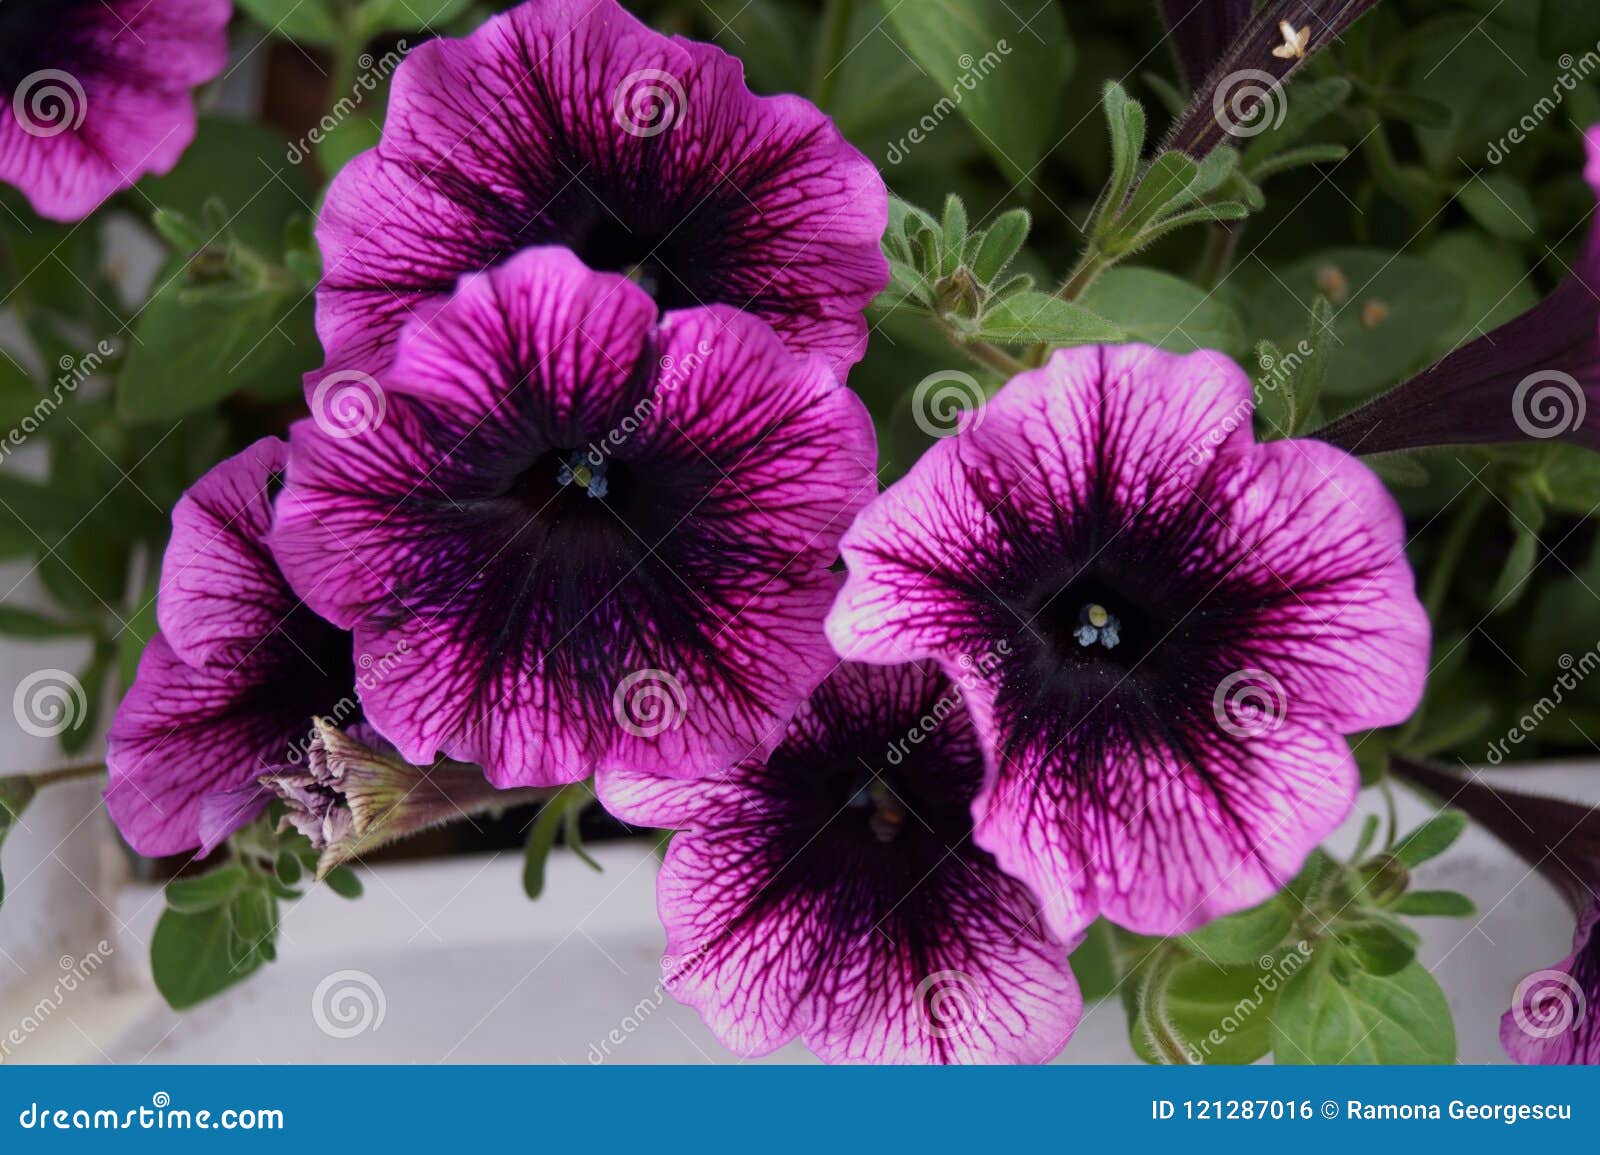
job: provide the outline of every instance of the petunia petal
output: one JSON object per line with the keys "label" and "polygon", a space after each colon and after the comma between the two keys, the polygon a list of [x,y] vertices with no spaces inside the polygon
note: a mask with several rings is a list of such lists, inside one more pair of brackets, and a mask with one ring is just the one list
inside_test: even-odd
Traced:
{"label": "petunia petal", "polygon": [[289,612],[297,601],[264,543],[271,523],[271,496],[287,462],[287,446],[277,438],[264,438],[208,472],[180,499],[173,511],[173,532],[163,559],[157,613],[162,633],[175,652],[190,664],[244,660]]}

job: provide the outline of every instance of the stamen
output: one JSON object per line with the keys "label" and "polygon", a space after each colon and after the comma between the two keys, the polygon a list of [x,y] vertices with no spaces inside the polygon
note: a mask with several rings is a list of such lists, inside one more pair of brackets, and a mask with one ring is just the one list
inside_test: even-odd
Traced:
{"label": "stamen", "polygon": [[598,463],[592,463],[588,455],[582,450],[573,451],[568,461],[560,466],[557,481],[563,487],[573,484],[585,489],[590,498],[604,498],[607,494],[606,463],[603,459]]}
{"label": "stamen", "polygon": [[1097,643],[1108,649],[1113,649],[1120,643],[1120,621],[1099,603],[1089,603],[1080,611],[1079,625],[1074,634],[1080,646],[1086,648]]}

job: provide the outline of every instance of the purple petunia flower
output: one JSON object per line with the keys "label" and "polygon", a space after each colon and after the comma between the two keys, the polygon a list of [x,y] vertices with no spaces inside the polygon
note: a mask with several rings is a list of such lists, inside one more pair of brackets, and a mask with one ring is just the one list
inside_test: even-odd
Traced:
{"label": "purple petunia flower", "polygon": [[381,418],[358,436],[319,417],[293,427],[287,487],[278,502],[273,546],[295,588],[322,614],[354,631],[359,645],[388,651],[404,640],[418,659],[407,675],[362,693],[368,717],[412,763],[428,763],[438,752],[481,765],[496,785],[551,785],[620,765],[686,778],[712,772],[777,741],[791,712],[834,661],[820,625],[834,588],[828,571],[840,533],[875,490],[876,447],[867,411],[818,358],[795,359],[763,322],[723,306],[660,315],[648,295],[623,276],[592,272],[565,249],[532,249],[486,273],[467,276],[449,302],[407,329],[383,382]]}
{"label": "purple petunia flower", "polygon": [[261,774],[302,759],[314,714],[353,719],[360,715],[353,696],[356,673],[350,637],[307,610],[292,593],[266,546],[271,492],[284,468],[288,447],[268,437],[213,468],[190,489],[174,509],[172,538],[163,562],[157,613],[161,630],[146,646],[135,680],[119,707],[108,737],[108,809],[123,835],[141,854],[161,855],[202,847],[208,851],[262,811],[267,794],[241,789]]}
{"label": "purple petunia flower", "polygon": [[978,677],[968,700],[995,765],[976,807],[976,841],[1040,893],[1052,926],[1064,934],[1079,930],[1099,913],[1143,933],[1172,934],[1261,901],[1296,873],[1306,854],[1347,815],[1359,778],[1342,733],[1402,721],[1420,700],[1430,632],[1404,557],[1401,515],[1380,481],[1354,458],[1314,441],[1251,442],[1251,383],[1238,367],[1216,352],[1177,356],[1140,346],[1071,349],[1008,383],[964,432],[939,444],[861,514],[840,545],[851,574],[827,622],[840,654],[877,663],[936,657],[951,671],[969,667]]}
{"label": "purple petunia flower", "polygon": [[723,779],[684,784],[626,772],[602,782],[602,802],[629,823],[677,829],[658,877],[658,906],[668,934],[663,987],[698,1011],[723,1043],[741,1056],[765,1054],[797,1037],[828,1062],[1042,1062],[1062,1049],[1079,1020],[1083,1003],[1068,964],[1068,949],[1043,932],[1033,896],[972,842],[971,802],[982,784],[985,761],[959,690],[933,666],[874,667],[847,663],[837,668],[795,716],[781,744],[767,761],[745,760]]}
{"label": "purple petunia flower", "polygon": [[20,189],[40,215],[61,221],[77,220],[89,214],[114,192],[129,187],[146,174],[169,172],[193,139],[196,125],[191,89],[218,76],[227,59],[226,27],[232,11],[228,0],[3,0],[0,11],[0,180]]}
{"label": "purple petunia flower", "polygon": [[1500,1040],[1508,1055],[1519,1063],[1543,1065],[1600,1065],[1600,899],[1596,899],[1581,914],[1574,936],[1572,953],[1551,968],[1534,972],[1521,981],[1513,994],[1513,1006],[1501,1017]]}
{"label": "purple petunia flower", "polygon": [[1488,830],[1556,889],[1578,918],[1570,952],[1562,961],[1524,977],[1512,994],[1512,1005],[1501,1018],[1500,1039],[1508,1055],[1518,1062],[1538,1065],[1600,1064],[1600,808],[1492,786],[1475,773],[1462,776],[1428,763],[1397,757],[1390,762],[1394,775],[1438,797]]}
{"label": "purple petunia flower", "polygon": [[[1365,454],[1448,445],[1495,443],[1561,438],[1600,451],[1600,226],[1593,226],[1575,264],[1558,288],[1535,307],[1485,335],[1463,345],[1420,374],[1318,430],[1312,435],[1353,452]],[[1600,125],[1586,132],[1586,179],[1600,197]]]}
{"label": "purple petunia flower", "polygon": [[317,228],[326,273],[317,293],[318,328],[332,368],[380,371],[406,316],[448,295],[460,274],[490,268],[528,246],[564,245],[596,269],[632,274],[666,309],[723,303],[754,313],[774,326],[793,350],[822,354],[841,374],[862,357],[868,333],[861,310],[888,281],[888,266],[878,244],[887,220],[887,193],[875,169],[814,106],[796,96],[756,97],[744,85],[741,63],[714,46],[656,34],[610,0],[530,0],[461,39],[436,39],[418,47],[396,72],[381,145],[347,165],[331,185]]}

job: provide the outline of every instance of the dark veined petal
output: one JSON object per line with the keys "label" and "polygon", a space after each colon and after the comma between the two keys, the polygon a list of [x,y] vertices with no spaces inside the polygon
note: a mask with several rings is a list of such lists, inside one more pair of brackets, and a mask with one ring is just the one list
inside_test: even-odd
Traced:
{"label": "dark veined petal", "polygon": [[214,845],[258,814],[267,800],[252,788],[257,775],[304,754],[314,714],[349,714],[352,671],[348,636],[302,612],[303,619],[280,626],[245,662],[194,666],[184,662],[159,633],[147,644],[134,683],[120,704],[108,736],[107,765],[111,779],[105,796],[111,816],[126,839],[139,853],[156,856]]}
{"label": "dark veined petal", "polygon": [[367,714],[411,762],[426,763],[438,753],[481,764],[496,785],[544,785],[577,780],[614,763],[692,778],[774,745],[794,707],[833,662],[820,623],[834,586],[826,571],[844,527],[874,491],[875,448],[866,411],[817,358],[796,360],[761,322],[724,307],[657,315],[646,293],[621,276],[591,272],[565,249],[534,249],[465,282],[451,302],[409,329],[382,384],[383,418],[357,437],[304,420],[292,432],[288,486],[279,500],[273,548],[301,596],[375,652],[409,646],[406,673],[362,691]]}
{"label": "dark veined petal", "polygon": [[20,189],[40,215],[59,220],[78,220],[96,209],[111,194],[132,185],[144,175],[169,171],[195,136],[195,114],[190,89],[215,77],[226,62],[226,27],[232,7],[223,0],[9,0],[0,11],[0,179]]}
{"label": "dark veined petal", "polygon": [[1600,1065],[1600,897],[1592,897],[1575,930],[1572,953],[1553,967],[1530,974],[1519,983],[1513,995],[1513,1004],[1501,1019],[1500,1039],[1508,1055],[1518,1063],[1544,1065]]}
{"label": "dark veined petal", "polygon": [[208,472],[185,493],[173,510],[171,536],[163,561],[157,613],[163,635],[178,655],[191,664],[244,660],[298,602],[265,545],[271,518],[271,493],[279,482],[287,460],[287,445],[275,437],[264,438]]}
{"label": "dark veined petal", "polygon": [[1161,0],[1161,11],[1186,82],[1191,89],[1198,88],[1232,45],[1234,39],[1250,20],[1252,0]]}
{"label": "dark veined petal", "polygon": [[1403,721],[1421,697],[1430,633],[1404,557],[1402,519],[1384,487],[1355,458],[1312,442],[1251,443],[1249,381],[1220,354],[1176,356],[1138,347],[1068,351],[1008,384],[960,434],[941,443],[862,514],[840,545],[851,574],[827,622],[838,653],[878,663],[931,657],[976,682],[967,699],[993,762],[990,784],[976,806],[977,841],[1036,890],[1057,933],[1075,933],[1101,911],[1141,932],[1171,934],[1258,901],[1294,874],[1307,852],[1345,816],[1357,788],[1343,733]]}
{"label": "dark veined petal", "polygon": [[[1278,717],[1228,719],[1226,729],[1209,712],[1164,726],[1149,716],[1124,719],[1107,713],[1072,726],[1059,717],[1037,720],[1000,710],[998,768],[993,787],[976,803],[976,842],[993,852],[1002,866],[1034,887],[1050,925],[1067,934],[1102,916],[1140,933],[1175,934],[1264,901],[1298,873],[1307,853],[1341,824],[1359,792],[1359,773],[1342,735]],[[1235,695],[1270,691],[1244,682]]]}
{"label": "dark veined petal", "polygon": [[658,880],[658,905],[669,936],[663,967],[666,990],[698,1010],[725,1045],[741,1055],[764,1054],[797,1037],[822,1058],[836,1062],[1038,1062],[1058,1053],[1076,1025],[1083,1006],[1062,945],[1042,933],[1033,897],[971,842],[970,803],[983,777],[983,758],[958,689],[933,666],[868,667],[848,663],[839,667],[798,712],[783,742],[765,764],[747,761],[723,778],[683,784],[623,770],[601,775],[601,797],[609,809],[633,823],[677,828]]}
{"label": "dark veined petal", "polygon": [[816,352],[842,372],[865,352],[864,306],[888,280],[878,243],[887,219],[887,195],[875,170],[815,107],[793,96],[758,98],[745,88],[740,63],[712,46],[655,34],[611,0],[549,0],[515,7],[461,40],[438,39],[419,46],[395,73],[382,146],[347,165],[331,186],[317,229],[326,271],[318,293],[318,326],[332,367],[382,368],[407,314],[451,288],[459,274],[488,268],[531,245],[566,244],[594,268],[635,273],[665,309],[724,303],[762,316],[799,352]]}
{"label": "dark veined petal", "polygon": [[[284,467],[287,446],[267,437],[212,468],[181,498],[174,511],[173,535],[163,562],[157,614],[162,629],[145,648],[133,685],[120,703],[108,737],[108,806],[123,835],[141,852],[154,855],[201,847],[208,852],[266,805],[254,782],[260,773],[304,756],[313,716],[328,715],[348,724],[359,719],[351,636],[309,611],[293,593],[269,551],[270,493]],[[392,672],[393,660],[362,658],[363,682],[379,682]]]}

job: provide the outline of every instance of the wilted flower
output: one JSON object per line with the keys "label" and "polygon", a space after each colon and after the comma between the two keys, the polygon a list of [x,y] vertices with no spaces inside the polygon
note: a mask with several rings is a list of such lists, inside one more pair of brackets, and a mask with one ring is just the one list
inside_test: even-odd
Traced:
{"label": "wilted flower", "polygon": [[1282,122],[1288,98],[1283,90],[1294,72],[1312,56],[1338,41],[1346,29],[1378,0],[1264,0],[1251,17],[1249,0],[1162,0],[1162,11],[1170,26],[1183,70],[1195,94],[1169,134],[1166,146],[1200,157],[1221,146],[1240,142]]}
{"label": "wilted flower", "polygon": [[353,693],[357,675],[349,636],[306,609],[290,589],[266,546],[273,491],[285,464],[287,446],[268,437],[213,468],[188,491],[174,509],[172,538],[163,562],[157,614],[161,629],[146,646],[136,677],[118,709],[108,737],[108,809],[123,834],[140,853],[158,855],[216,845],[261,812],[268,799],[262,791],[237,792],[266,771],[303,757],[312,716],[331,714],[347,721],[360,717]]}
{"label": "wilted flower", "polygon": [[381,146],[351,161],[333,181],[317,227],[326,272],[317,292],[318,328],[332,369],[349,366],[379,374],[406,316],[432,307],[462,274],[490,268],[529,246],[564,245],[595,269],[632,275],[666,309],[722,303],[754,313],[774,326],[793,350],[822,354],[842,375],[865,351],[867,328],[861,310],[888,281],[888,266],[878,244],[887,220],[887,193],[875,169],[814,106],[795,96],[756,97],[744,85],[741,63],[714,46],[656,34],[611,0],[532,0],[490,20],[466,39],[438,38],[418,47],[396,71]]}
{"label": "wilted flower", "polygon": [[995,768],[976,804],[976,841],[1039,893],[1053,928],[1072,934],[1100,914],[1137,931],[1170,935],[1263,900],[1296,874],[1308,852],[1344,819],[1358,790],[1358,773],[1342,734],[1404,720],[1421,697],[1430,631],[1406,562],[1401,514],[1381,482],[1357,460],[1316,441],[1251,442],[1251,382],[1235,364],[1210,351],[1178,357],[1145,346],[1070,349],[1008,383],[960,435],[942,441],[859,516],[840,546],[851,574],[827,622],[842,656],[884,663],[934,657],[955,674],[976,655],[1005,655],[972,665],[971,707]]}
{"label": "wilted flower", "polygon": [[[1573,267],[1557,289],[1535,307],[1485,335],[1463,345],[1425,371],[1315,432],[1314,436],[1352,452],[1364,454],[1458,444],[1495,443],[1562,438],[1600,451],[1600,225],[1592,228]],[[1587,131],[1587,181],[1600,197],[1600,129],[1600,125]]]}
{"label": "wilted flower", "polygon": [[287,806],[279,829],[295,829],[305,836],[319,853],[317,872],[319,878],[338,866],[396,840],[442,824],[549,797],[546,790],[495,790],[477,767],[444,761],[423,769],[404,762],[372,727],[358,726],[345,733],[326,719],[318,718],[304,763],[261,776],[260,782]]}
{"label": "wilted flower", "polygon": [[192,140],[197,129],[191,89],[216,77],[227,61],[226,27],[232,10],[228,0],[5,0],[0,5],[0,180],[19,188],[41,216],[72,221],[88,215],[113,193],[132,185],[145,174],[169,172]]}
{"label": "wilted flower", "polygon": [[873,667],[842,664],[800,710],[771,758],[743,762],[725,777],[687,784],[622,772],[602,781],[602,802],[629,823],[676,829],[658,878],[658,907],[667,931],[665,990],[697,1009],[724,1044],[740,1055],[765,1054],[798,1037],[824,1060],[843,1062],[1042,1062],[1065,1046],[1083,1008],[1065,946],[1046,936],[1030,892],[973,843],[970,806],[983,781],[984,758],[958,689],[933,666]]}
{"label": "wilted flower", "polygon": [[1512,993],[1512,1005],[1501,1018],[1500,1039],[1507,1053],[1521,1064],[1600,1064],[1600,808],[1491,786],[1476,775],[1463,776],[1404,758],[1394,758],[1392,768],[1397,777],[1427,789],[1495,835],[1560,892],[1577,917],[1571,953],[1552,966],[1526,976]]}
{"label": "wilted flower", "polygon": [[486,273],[464,277],[455,296],[405,333],[385,380],[385,419],[357,437],[306,419],[292,429],[288,484],[279,500],[272,547],[305,600],[378,653],[409,646],[408,675],[362,691],[367,716],[413,764],[429,764],[438,753],[482,765],[496,785],[552,785],[622,766],[687,777],[711,773],[777,741],[790,714],[834,661],[820,626],[835,583],[827,571],[843,529],[876,488],[874,435],[866,410],[817,358],[795,359],[761,321],[722,306],[659,315],[649,295],[620,275],[591,272],[566,250],[534,248]]}

